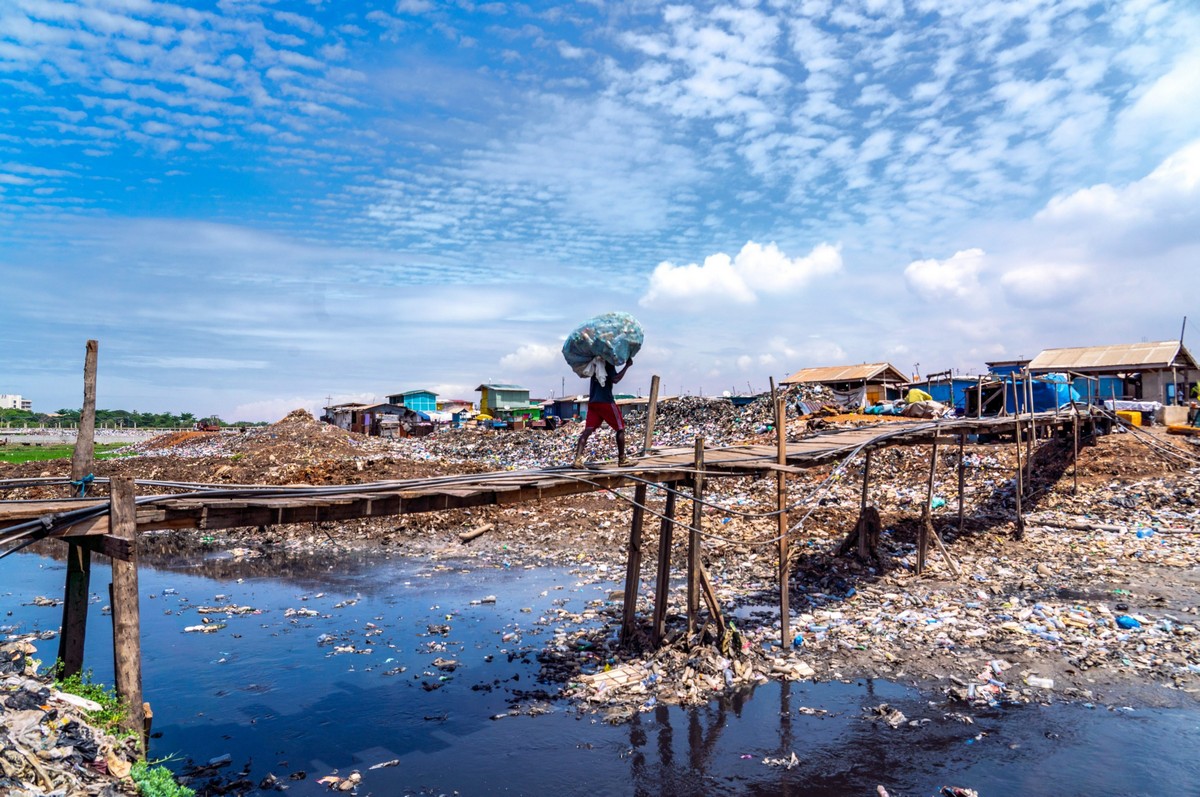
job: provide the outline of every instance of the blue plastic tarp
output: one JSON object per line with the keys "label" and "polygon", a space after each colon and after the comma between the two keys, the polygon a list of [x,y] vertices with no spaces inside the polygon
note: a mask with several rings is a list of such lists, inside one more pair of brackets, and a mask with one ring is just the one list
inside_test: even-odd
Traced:
{"label": "blue plastic tarp", "polygon": [[[1033,411],[1049,411],[1080,400],[1080,394],[1072,387],[1065,374],[1048,374],[1031,379],[1032,407]],[[1009,412],[1028,412],[1030,403],[1027,399],[1025,383],[1023,379],[1015,379],[1015,392],[1013,382],[1005,380],[1008,385],[1006,407]]]}

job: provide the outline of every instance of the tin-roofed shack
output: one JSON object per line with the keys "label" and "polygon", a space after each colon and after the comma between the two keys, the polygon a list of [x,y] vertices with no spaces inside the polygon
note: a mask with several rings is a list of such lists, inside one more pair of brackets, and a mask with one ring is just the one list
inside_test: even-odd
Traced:
{"label": "tin-roofed shack", "polygon": [[891,363],[880,363],[808,368],[802,369],[781,381],[782,385],[820,384],[833,392],[836,400],[843,406],[862,408],[886,400],[900,397],[900,386],[910,378]]}
{"label": "tin-roofed shack", "polygon": [[362,404],[358,402],[325,407],[325,414],[320,419],[344,430],[373,436],[394,437],[425,436],[433,431],[433,424],[426,414],[401,406],[389,403]]}
{"label": "tin-roofed shack", "polygon": [[1187,399],[1193,386],[1200,380],[1200,366],[1179,340],[1115,345],[1045,349],[1028,363],[1028,369],[1032,374],[1067,373],[1075,377],[1095,377],[1098,381],[1089,386],[1084,379],[1075,379],[1076,390],[1083,396],[1093,396],[1100,400],[1120,400],[1157,402],[1167,405],[1182,403]]}

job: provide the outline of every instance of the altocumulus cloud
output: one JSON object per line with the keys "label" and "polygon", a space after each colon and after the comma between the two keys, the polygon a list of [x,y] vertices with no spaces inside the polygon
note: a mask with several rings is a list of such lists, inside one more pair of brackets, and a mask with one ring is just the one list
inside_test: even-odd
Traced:
{"label": "altocumulus cloud", "polygon": [[706,258],[703,264],[676,265],[666,261],[658,264],[651,275],[649,288],[639,302],[643,306],[697,305],[730,301],[741,304],[752,304],[766,291],[773,293],[790,293],[803,287],[816,278],[838,272],[843,267],[839,247],[825,243],[819,244],[806,256],[789,257],[774,243],[763,245],[750,240],[733,259],[727,253],[716,253]]}

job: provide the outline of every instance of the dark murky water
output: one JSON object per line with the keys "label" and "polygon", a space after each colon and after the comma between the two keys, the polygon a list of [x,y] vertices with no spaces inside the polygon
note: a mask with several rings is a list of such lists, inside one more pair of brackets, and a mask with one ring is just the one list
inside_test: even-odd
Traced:
{"label": "dark murky water", "polygon": [[[362,771],[360,794],[520,794],[591,795],[630,794],[873,795],[881,783],[894,795],[933,795],[944,785],[971,787],[986,797],[1200,794],[1200,711],[1068,705],[1007,707],[973,715],[974,725],[946,716],[957,709],[928,701],[937,697],[887,682],[764,685],[693,710],[658,706],[629,724],[613,726],[557,703],[548,715],[493,717],[537,702],[537,651],[553,643],[558,622],[538,623],[559,604],[575,613],[620,584],[552,569],[452,568],[405,560],[358,559],[308,566],[205,560],[141,570],[145,693],[155,712],[153,756],[180,754],[201,762],[230,753],[233,771],[248,763],[254,783],[271,771],[297,796],[329,793],[316,779],[334,772]],[[0,624],[20,632],[58,628],[62,609],[28,606],[36,595],[61,596],[63,564],[37,555],[19,555],[0,562]],[[112,680],[111,625],[100,612],[109,579],[107,567],[94,566],[86,666],[104,683]],[[213,634],[182,631],[202,621],[197,606],[252,605],[260,614],[207,616],[227,626]],[[865,718],[869,708],[886,701],[925,725],[894,730]],[[789,758],[794,751],[798,764],[789,769],[766,765],[763,758]],[[450,673],[432,665],[440,657],[462,663]],[[43,641],[39,652],[48,660],[56,652],[57,641]],[[288,609],[315,610],[318,616],[284,616]],[[369,766],[399,759],[397,765],[370,771]],[[471,604],[491,594],[497,603]],[[335,652],[349,646],[369,653]]]}

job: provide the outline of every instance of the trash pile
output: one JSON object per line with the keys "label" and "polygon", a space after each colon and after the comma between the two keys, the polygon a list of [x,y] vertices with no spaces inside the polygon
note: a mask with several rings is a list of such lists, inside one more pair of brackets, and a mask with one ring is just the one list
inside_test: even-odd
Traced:
{"label": "trash pile", "polygon": [[39,797],[56,794],[85,795],[115,795],[134,791],[128,777],[137,755],[134,738],[118,739],[92,726],[87,713],[100,711],[102,707],[93,701],[57,690],[50,679],[37,674],[37,664],[31,657],[37,650],[27,637],[0,644],[0,793],[13,797]]}

